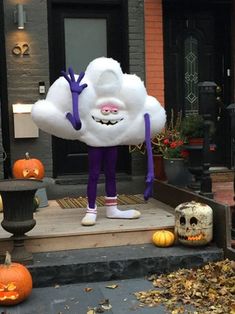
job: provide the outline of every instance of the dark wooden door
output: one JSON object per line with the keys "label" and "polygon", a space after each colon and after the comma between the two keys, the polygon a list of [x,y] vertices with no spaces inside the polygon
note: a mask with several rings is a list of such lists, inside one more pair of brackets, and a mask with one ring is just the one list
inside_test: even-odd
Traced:
{"label": "dark wooden door", "polygon": [[198,82],[209,81],[215,82],[218,86],[217,91],[217,100],[214,105],[213,119],[216,131],[212,139],[217,147],[216,152],[212,154],[212,163],[214,166],[219,165],[230,165],[230,151],[229,120],[226,110],[226,106],[230,104],[230,49],[229,45],[230,41],[230,4],[226,1],[195,1],[191,0],[183,1],[171,1],[165,0],[163,10],[164,18],[164,38],[165,92],[165,105],[169,117],[172,109],[176,112],[182,111],[184,116],[192,112],[197,113],[199,109],[198,96]]}
{"label": "dark wooden door", "polygon": [[[64,1],[52,0],[50,9],[51,13],[50,33],[49,34],[51,44],[50,47],[50,56],[51,84],[60,76],[60,71],[71,66],[77,73],[84,71],[89,62],[97,57],[104,56],[111,57],[119,61],[124,72],[128,72],[127,33],[127,10],[125,1],[71,1]],[[88,170],[87,145],[78,141],[71,141],[53,137],[53,173],[54,177],[65,175],[86,174]],[[128,152],[128,147],[120,147],[117,168],[117,172],[122,173],[130,173],[130,156]]]}

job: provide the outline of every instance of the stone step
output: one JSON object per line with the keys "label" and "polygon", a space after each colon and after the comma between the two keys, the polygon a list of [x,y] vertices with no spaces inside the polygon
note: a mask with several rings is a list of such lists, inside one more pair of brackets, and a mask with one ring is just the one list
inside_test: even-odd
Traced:
{"label": "stone step", "polygon": [[166,248],[161,248],[157,247],[152,243],[141,245],[130,245],[115,247],[86,249],[43,253],[34,253],[34,265],[28,266],[33,278],[34,287],[41,287],[61,285],[75,283],[105,281],[134,278],[138,278],[154,274],[167,273],[182,268],[187,268],[198,267],[210,261],[215,261],[222,260],[224,256],[222,249],[218,248],[215,244],[211,244],[204,247],[189,247],[178,245]]}

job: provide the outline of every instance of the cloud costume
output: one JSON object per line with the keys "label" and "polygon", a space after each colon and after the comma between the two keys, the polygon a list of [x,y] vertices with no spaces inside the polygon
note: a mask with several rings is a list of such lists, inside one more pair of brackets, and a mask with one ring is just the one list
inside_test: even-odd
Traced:
{"label": "cloud costume", "polygon": [[56,80],[50,88],[46,98],[35,103],[32,109],[32,117],[39,128],[55,136],[65,139],[82,141],[88,145],[89,177],[87,190],[88,202],[87,212],[82,221],[83,225],[95,225],[97,209],[95,204],[97,185],[102,163],[104,164],[107,210],[105,215],[109,218],[138,218],[141,214],[135,210],[120,211],[117,207],[117,198],[115,172],[117,156],[117,145],[136,145],[146,140],[148,156],[148,172],[146,181],[147,185],[144,195],[145,199],[151,196],[152,184],[154,177],[152,159],[151,142],[150,138],[164,127],[166,118],[165,110],[155,98],[148,95],[142,81],[137,76],[123,73],[118,62],[110,58],[101,57],[94,60],[89,64],[85,72],[75,76],[71,68],[68,73],[62,72],[63,76]]}

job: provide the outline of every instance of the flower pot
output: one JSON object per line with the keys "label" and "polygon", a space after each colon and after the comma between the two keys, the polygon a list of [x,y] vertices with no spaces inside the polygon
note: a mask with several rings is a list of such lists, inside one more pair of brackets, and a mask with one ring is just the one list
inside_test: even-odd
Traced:
{"label": "flower pot", "polygon": [[192,146],[203,146],[204,138],[189,138],[188,142],[189,140],[189,145]]}
{"label": "flower pot", "polygon": [[193,144],[195,145],[190,145],[186,146],[186,150],[187,149],[189,153],[188,162],[188,169],[189,171],[192,175],[193,179],[188,186],[191,189],[197,191],[199,191],[201,186],[201,179],[203,172],[203,145]]}
{"label": "flower pot", "polygon": [[154,175],[156,179],[164,181],[166,180],[166,176],[164,168],[164,164],[163,157],[162,155],[155,154],[157,155],[153,155],[154,165]]}
{"label": "flower pot", "polygon": [[169,184],[171,184],[179,186],[185,186],[190,182],[192,178],[187,168],[186,164],[185,159],[181,158],[174,158],[170,159],[164,158],[164,167],[167,180]]}

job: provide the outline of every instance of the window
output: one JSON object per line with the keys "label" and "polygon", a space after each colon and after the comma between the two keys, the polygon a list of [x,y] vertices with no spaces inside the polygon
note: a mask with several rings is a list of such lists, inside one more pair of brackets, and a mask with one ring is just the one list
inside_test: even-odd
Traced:
{"label": "window", "polygon": [[185,102],[184,106],[185,110],[185,115],[193,114],[194,113],[198,113],[198,41],[194,36],[190,35],[185,39],[184,44],[184,75],[185,97]]}
{"label": "window", "polygon": [[75,73],[79,73],[85,70],[88,64],[94,59],[98,57],[107,56],[107,40],[106,19],[84,18],[65,18],[64,22],[65,24],[65,44],[66,64],[66,68],[72,67]]}

